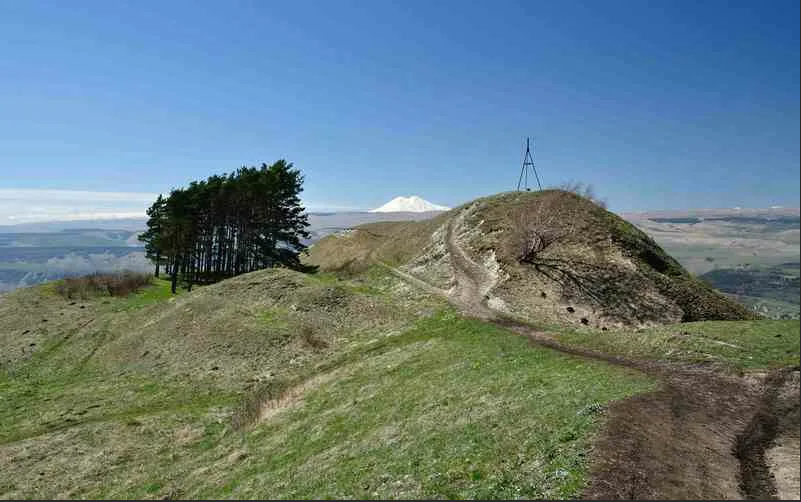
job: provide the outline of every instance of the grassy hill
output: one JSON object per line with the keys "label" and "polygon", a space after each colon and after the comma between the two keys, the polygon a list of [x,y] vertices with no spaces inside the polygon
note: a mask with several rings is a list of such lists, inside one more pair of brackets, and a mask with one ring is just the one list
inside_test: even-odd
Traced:
{"label": "grassy hill", "polygon": [[100,297],[82,301],[68,300],[56,295],[52,284],[19,290],[2,298],[0,342],[4,348],[0,384],[0,497],[11,497],[452,497],[497,496],[555,497],[576,496],[584,486],[589,438],[599,425],[603,403],[654,388],[645,375],[528,346],[523,338],[480,322],[460,319],[440,299],[421,294],[379,269],[359,279],[341,281],[329,275],[310,276],[283,270],[255,272],[171,298],[164,281],[126,299]]}
{"label": "grassy hill", "polygon": [[[550,208],[562,214],[557,202],[568,203],[572,222],[591,221],[561,236],[531,260],[519,261],[513,222],[518,209],[541,209],[542,200],[530,193],[489,198],[423,222],[375,223],[315,245],[309,260],[330,271],[310,274],[278,269],[254,272],[171,296],[165,280],[125,297],[98,296],[70,299],[59,295],[58,282],[18,290],[0,297],[0,498],[543,498],[676,496],[682,498],[766,496],[773,485],[760,482],[774,439],[791,438],[796,421],[790,412],[797,394],[784,375],[799,364],[799,321],[732,321],[638,324],[614,309],[624,299],[636,309],[665,304],[671,314],[650,320],[679,321],[688,312],[711,317],[741,316],[737,306],[696,281],[640,232],[569,194],[545,193]],[[644,280],[640,289],[614,289],[616,302],[593,304],[593,297],[607,290],[572,290],[557,278],[551,285],[536,263],[562,256],[573,265],[580,283],[599,268],[612,271],[603,280]],[[576,321],[589,313],[605,312],[606,324]],[[695,483],[693,476],[710,468],[715,474]],[[682,293],[701,303],[690,310]],[[780,425],[767,430],[759,425],[769,419]]]}
{"label": "grassy hill", "polygon": [[[77,497],[147,498],[178,497],[424,497],[559,498],[579,496],[587,483],[591,440],[606,420],[606,403],[655,389],[655,380],[641,373],[532,346],[524,338],[490,324],[461,318],[440,299],[413,289],[381,268],[373,268],[351,280],[276,270],[252,273],[171,298],[164,280],[131,297],[69,300],[55,294],[53,284],[19,290],[1,299],[3,361],[0,390],[0,498]],[[775,349],[784,364],[798,360],[798,337],[773,338],[775,333],[797,334],[799,323],[779,325],[750,341],[758,347],[763,339],[783,346]],[[710,343],[696,347],[695,354],[714,352],[733,361],[734,367],[759,366],[774,360],[772,351],[752,364],[741,351]],[[662,334],[655,345],[647,332],[635,334],[657,359],[674,347],[691,360],[693,351],[685,342]],[[573,344],[601,343],[597,338],[581,339],[581,332],[564,332]]]}
{"label": "grassy hill", "polygon": [[[461,253],[473,264],[473,280],[483,283],[482,293],[501,310],[530,321],[592,326],[606,328],[685,321],[754,319],[756,315],[744,306],[727,298],[687,272],[649,237],[630,223],[575,194],[558,190],[540,192],[515,192],[479,199],[431,220],[415,222],[369,224],[323,239],[312,248],[308,262],[333,271],[360,271],[376,260],[395,266],[443,290],[451,290],[459,282],[453,272],[454,256]],[[535,252],[526,252],[532,242],[539,243]]]}

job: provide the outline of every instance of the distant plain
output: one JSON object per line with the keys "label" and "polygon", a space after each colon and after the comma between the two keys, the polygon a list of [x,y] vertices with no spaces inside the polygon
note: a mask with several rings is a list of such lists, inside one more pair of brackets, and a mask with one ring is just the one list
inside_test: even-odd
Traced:
{"label": "distant plain", "polygon": [[[766,316],[776,318],[799,318],[799,272],[801,232],[801,213],[796,208],[770,208],[766,209],[708,209],[627,213],[622,215],[650,235],[688,270]],[[69,276],[95,272],[110,272],[127,269],[141,271],[150,268],[136,235],[144,228],[144,219],[125,219],[65,222],[50,222],[0,227],[0,292]],[[418,220],[433,217],[437,212],[418,213],[318,212],[310,214],[310,245],[329,234],[361,224],[382,221]]]}

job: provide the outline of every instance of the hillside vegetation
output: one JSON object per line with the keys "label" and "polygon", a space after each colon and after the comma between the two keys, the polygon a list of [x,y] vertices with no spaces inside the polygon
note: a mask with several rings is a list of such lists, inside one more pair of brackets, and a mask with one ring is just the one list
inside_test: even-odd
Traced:
{"label": "hillside vegetation", "polygon": [[540,192],[515,192],[479,199],[431,220],[419,222],[369,224],[323,239],[312,247],[308,262],[327,270],[359,270],[376,261],[399,267],[404,271],[445,291],[460,287],[452,266],[455,246],[482,270],[474,270],[472,274],[493,308],[535,322],[554,322],[603,328],[688,321],[754,319],[756,314],[693,277],[644,233],[631,224],[582,197],[559,189]]}
{"label": "hillside vegetation", "polygon": [[[710,498],[767,497],[777,493],[798,493],[792,483],[771,481],[774,472],[798,473],[787,459],[797,459],[799,321],[734,320],[754,317],[745,309],[693,278],[644,234],[591,202],[566,192],[503,194],[479,200],[427,221],[371,224],[325,239],[313,247],[307,260],[324,271],[306,274],[286,269],[260,270],[171,295],[171,282],[157,279],[131,294],[74,294],[66,280],[18,290],[0,298],[0,498]],[[90,278],[77,284],[107,284]]]}
{"label": "hillside vegetation", "polygon": [[425,223],[366,225],[329,237],[312,247],[308,263],[350,275],[376,263],[418,289],[447,299],[466,315],[512,330],[540,345],[588,359],[639,369],[660,380],[659,390],[611,405],[609,419],[592,452],[593,475],[582,495],[589,498],[767,498],[780,494],[797,496],[798,396],[799,323],[756,321],[755,313],[692,276],[643,232],[588,199],[569,192],[554,190],[535,193],[507,193],[474,201]]}
{"label": "hillside vegetation", "polygon": [[378,268],[350,280],[278,270],[254,272],[172,297],[166,280],[126,298],[97,296],[83,300],[69,300],[55,293],[58,283],[18,290],[0,300],[0,345],[4,346],[0,381],[0,498],[86,497],[137,498],[190,497],[534,497],[568,497],[578,495],[586,483],[588,440],[602,422],[604,403],[654,388],[645,375],[528,346],[525,339],[499,328],[457,317],[442,300],[419,292]]}

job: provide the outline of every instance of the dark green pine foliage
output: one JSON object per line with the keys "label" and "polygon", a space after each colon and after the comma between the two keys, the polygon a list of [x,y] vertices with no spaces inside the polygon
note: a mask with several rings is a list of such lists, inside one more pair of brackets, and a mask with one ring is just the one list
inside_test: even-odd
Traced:
{"label": "dark green pine foliage", "polygon": [[139,235],[138,239],[144,243],[146,255],[155,265],[155,277],[159,277],[160,273],[160,267],[163,263],[163,258],[161,254],[161,247],[158,241],[164,224],[166,200],[160,194],[154,203],[150,206],[146,212],[148,218],[146,231]]}
{"label": "dark green pine foliage", "polygon": [[303,175],[284,159],[269,165],[263,164],[259,167],[244,167],[226,175],[214,175],[203,181],[193,181],[187,188],[174,189],[166,199],[159,198],[148,211],[148,230],[139,238],[144,241],[148,257],[156,263],[156,273],[160,264],[164,264],[170,275],[174,292],[179,280],[185,280],[190,290],[194,283],[206,283],[264,268],[279,266],[294,268],[300,267],[299,254],[307,248],[301,239],[308,238],[308,219],[299,197],[302,191]]}

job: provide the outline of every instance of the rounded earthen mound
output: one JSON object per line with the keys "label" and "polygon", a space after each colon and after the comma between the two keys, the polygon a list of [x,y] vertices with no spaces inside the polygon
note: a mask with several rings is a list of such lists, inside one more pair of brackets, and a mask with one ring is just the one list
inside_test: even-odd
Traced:
{"label": "rounded earthen mound", "polygon": [[588,199],[563,190],[547,190],[539,192],[511,192],[475,200],[430,220],[415,222],[376,223],[360,226],[349,232],[325,238],[314,246],[308,261],[326,270],[358,273],[379,262],[401,269],[456,298],[471,294],[481,294],[481,300],[495,310],[533,321],[563,323],[595,327],[645,325],[684,321],[753,319],[757,316],[744,306],[726,297],[690,274],[648,236],[633,225]]}

